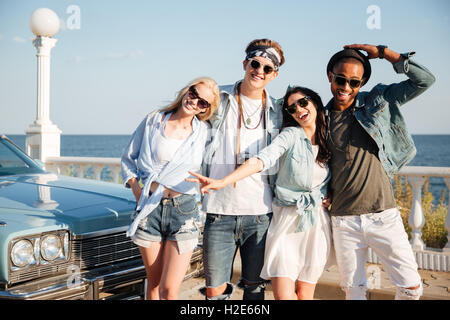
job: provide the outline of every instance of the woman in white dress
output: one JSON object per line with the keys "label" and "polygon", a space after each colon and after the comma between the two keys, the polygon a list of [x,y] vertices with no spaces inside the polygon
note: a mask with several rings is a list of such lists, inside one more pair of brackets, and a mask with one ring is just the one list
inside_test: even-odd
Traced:
{"label": "woman in white dress", "polygon": [[202,183],[201,190],[202,194],[211,190],[217,190],[257,172],[276,169],[278,171],[272,208],[273,216],[266,240],[265,262],[261,274],[262,278],[271,280],[275,299],[313,299],[315,286],[323,271],[335,262],[331,232],[330,219],[327,211],[324,207],[329,203],[326,197],[328,183],[330,175],[327,163],[331,156],[325,144],[326,133],[326,124],[322,101],[318,94],[308,88],[298,87],[289,87],[283,99],[283,124],[281,133],[264,149],[255,157],[248,160],[224,179],[216,180],[191,172],[196,178],[186,180]]}

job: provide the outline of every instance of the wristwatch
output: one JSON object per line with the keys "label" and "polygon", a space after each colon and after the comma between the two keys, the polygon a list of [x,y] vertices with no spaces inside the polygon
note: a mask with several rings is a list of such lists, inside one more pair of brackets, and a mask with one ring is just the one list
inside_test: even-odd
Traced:
{"label": "wristwatch", "polygon": [[383,59],[384,57],[384,51],[386,47],[387,49],[387,46],[385,45],[380,45],[376,46],[378,50],[378,57],[379,59]]}

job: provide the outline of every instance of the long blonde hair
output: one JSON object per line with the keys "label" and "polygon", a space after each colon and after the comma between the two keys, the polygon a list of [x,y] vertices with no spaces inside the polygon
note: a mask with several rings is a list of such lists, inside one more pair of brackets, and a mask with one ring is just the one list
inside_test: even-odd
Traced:
{"label": "long blonde hair", "polygon": [[183,98],[188,91],[190,87],[201,83],[205,85],[213,91],[214,99],[207,111],[196,115],[199,120],[205,121],[209,119],[214,112],[218,107],[220,103],[219,89],[217,84],[212,78],[208,77],[201,77],[193,80],[184,87],[179,91],[175,100],[168,106],[159,111],[165,112],[169,112],[176,111],[182,104]]}

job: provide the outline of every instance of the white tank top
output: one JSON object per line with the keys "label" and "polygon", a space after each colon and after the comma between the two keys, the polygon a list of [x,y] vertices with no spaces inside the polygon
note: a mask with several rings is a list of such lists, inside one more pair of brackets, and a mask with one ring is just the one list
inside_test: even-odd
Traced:
{"label": "white tank top", "polygon": [[154,157],[155,161],[154,165],[154,169],[158,174],[167,163],[171,161],[174,155],[177,150],[185,140],[185,139],[180,140],[166,137],[164,133],[165,124],[169,117],[167,115],[160,127],[160,130],[157,130],[153,138],[156,146],[157,146],[155,152]]}

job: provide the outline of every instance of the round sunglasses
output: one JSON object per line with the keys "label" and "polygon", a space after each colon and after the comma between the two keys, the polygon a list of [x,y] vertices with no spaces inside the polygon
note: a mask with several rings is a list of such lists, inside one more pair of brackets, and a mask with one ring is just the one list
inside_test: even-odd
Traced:
{"label": "round sunglasses", "polygon": [[204,99],[200,97],[195,87],[196,86],[191,86],[188,90],[188,98],[192,100],[197,99],[197,106],[201,109],[205,109],[210,107],[211,106],[209,102]]}
{"label": "round sunglasses", "polygon": [[[258,61],[253,59],[252,59],[248,61],[250,61],[250,66],[254,69],[259,69],[262,64]],[[268,65],[263,65],[263,70],[265,74],[269,74],[273,72],[275,69],[272,67]]]}
{"label": "round sunglasses", "polygon": [[361,85],[363,80],[361,79],[350,79],[343,76],[337,75],[333,73],[332,74],[333,78],[335,83],[340,86],[346,86],[344,85],[348,82],[350,87],[354,89],[359,88]]}
{"label": "round sunglasses", "polygon": [[308,102],[311,98],[309,96],[305,96],[305,97],[299,99],[292,104],[285,107],[285,110],[290,114],[294,114],[297,110],[297,106],[304,108],[308,105]]}

